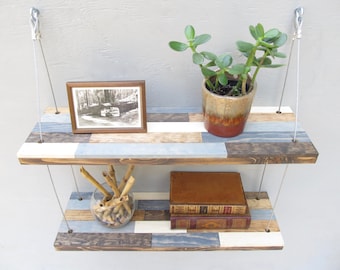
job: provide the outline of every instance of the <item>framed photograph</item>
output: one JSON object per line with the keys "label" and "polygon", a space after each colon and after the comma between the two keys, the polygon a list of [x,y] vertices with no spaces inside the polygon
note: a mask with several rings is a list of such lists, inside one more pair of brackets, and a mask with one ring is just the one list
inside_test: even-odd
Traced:
{"label": "framed photograph", "polygon": [[126,133],[147,132],[146,119],[145,81],[117,81],[113,82],[66,82],[70,112],[72,128],[73,133]]}

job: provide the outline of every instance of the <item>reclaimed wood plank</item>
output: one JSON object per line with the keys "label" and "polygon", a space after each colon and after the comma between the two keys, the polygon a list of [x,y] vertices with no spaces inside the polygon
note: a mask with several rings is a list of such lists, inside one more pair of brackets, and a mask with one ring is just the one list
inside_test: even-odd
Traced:
{"label": "reclaimed wood plank", "polygon": [[151,143],[147,144],[129,143],[117,143],[95,144],[86,143],[88,144],[79,144],[75,156],[76,159],[84,157],[89,158],[140,158],[142,159],[149,156],[155,158],[190,158],[194,157],[198,158],[215,157],[227,157],[226,149],[222,143],[211,143],[207,144],[191,143],[182,144],[174,143]]}
{"label": "reclaimed wood plank", "polygon": [[219,237],[218,233],[201,233],[190,233],[189,234],[179,233],[164,234],[154,233],[152,239],[152,247],[157,250],[199,250],[203,248],[206,249],[218,249],[220,246]]}
{"label": "reclaimed wood plank", "polygon": [[85,210],[76,210],[66,209],[64,214],[66,219],[66,220],[71,221],[71,220],[86,221],[94,221],[95,219],[92,214],[90,210],[89,209]]}
{"label": "reclaimed wood plank", "polygon": [[243,234],[231,232],[220,232],[219,235],[221,244],[221,248],[230,249],[245,250],[264,249],[282,249],[284,242],[281,233],[277,232],[271,232],[267,233],[255,232],[243,233]]}
{"label": "reclaimed wood plank", "polygon": [[[260,243],[255,246],[249,246],[252,240],[250,239],[247,245],[247,238],[251,236],[249,233],[259,233],[268,239],[268,234],[273,233],[280,233],[278,222],[272,212],[270,201],[267,192],[245,192],[252,218],[250,227],[246,230],[229,229],[223,230],[172,230],[170,225],[169,216],[169,200],[159,198],[167,197],[162,192],[161,196],[155,193],[145,196],[149,199],[142,199],[140,195],[135,195],[140,199],[136,203],[137,207],[132,220],[127,226],[117,229],[113,229],[102,225],[92,217],[89,209],[88,209],[92,192],[85,192],[79,193],[74,192],[71,196],[66,209],[65,216],[74,233],[68,233],[68,227],[64,221],[62,222],[55,242],[55,246],[57,250],[192,250],[196,250],[271,249],[279,249],[283,248],[282,242],[278,241],[274,236],[269,236],[275,239],[267,240],[261,239]],[[232,241],[221,233],[238,233],[239,237]],[[150,242],[147,244],[141,242],[140,235],[147,235]],[[136,243],[129,242],[133,239],[132,234],[136,235]],[[269,224],[270,232],[265,232]],[[110,240],[102,242],[104,238]],[[70,236],[75,233],[75,237]],[[267,243],[267,247],[262,243]],[[83,233],[85,237],[81,237]]]}
{"label": "reclaimed wood plank", "polygon": [[189,122],[189,117],[188,113],[147,113],[147,122]]}
{"label": "reclaimed wood plank", "polygon": [[57,250],[93,250],[91,251],[100,250],[142,250],[151,248],[151,243],[152,235],[147,233],[142,233],[138,234],[132,233],[116,233],[112,234],[94,233],[59,233],[55,241],[54,245]]}
{"label": "reclaimed wood plank", "polygon": [[128,136],[125,134],[92,134],[89,141],[91,143],[202,143],[202,137],[200,132],[179,132],[175,133],[157,132],[150,132],[148,133],[143,133],[135,134],[132,136]]}
{"label": "reclaimed wood plank", "polygon": [[40,142],[41,136],[43,140],[43,143],[88,143],[90,140],[91,134],[78,134],[77,136],[73,136],[75,135],[71,133],[62,133],[58,132],[48,133],[45,132],[41,134],[36,132],[32,132],[27,138],[25,142],[28,143],[35,143]]}
{"label": "reclaimed wood plank", "polygon": [[280,163],[312,163],[316,162],[317,157],[318,153],[312,143],[304,142],[288,142],[286,143],[226,143],[227,150],[229,159],[242,160],[246,161],[248,163],[256,164],[271,163],[275,164]]}
{"label": "reclaimed wood plank", "polygon": [[79,144],[80,143],[66,143],[68,144],[62,143],[24,143],[19,150],[18,155],[21,158],[33,158],[31,159],[37,158],[52,157],[55,159],[60,159],[67,158],[74,159],[75,157],[76,149],[78,148]]}
{"label": "reclaimed wood plank", "polygon": [[[231,138],[220,138],[206,132],[203,125],[201,113],[180,112],[172,113],[150,113],[150,119],[156,122],[148,122],[148,132],[144,134],[139,133],[119,134],[72,134],[69,115],[67,111],[55,114],[53,109],[43,116],[40,124],[35,126],[32,133],[28,137],[25,143],[18,152],[18,159],[21,164],[89,164],[93,165],[116,164],[147,164],[151,165],[194,164],[239,164],[282,163],[316,163],[318,153],[304,130],[298,125],[297,136],[298,142],[293,145],[292,140],[295,123],[292,111],[288,108],[283,108],[282,113],[278,114],[275,107],[253,107],[245,131],[241,135]],[[40,135],[43,136],[44,146],[35,145],[40,139]],[[78,143],[76,150],[69,144]],[[40,126],[43,132],[39,134]],[[51,147],[45,144],[56,145]]]}

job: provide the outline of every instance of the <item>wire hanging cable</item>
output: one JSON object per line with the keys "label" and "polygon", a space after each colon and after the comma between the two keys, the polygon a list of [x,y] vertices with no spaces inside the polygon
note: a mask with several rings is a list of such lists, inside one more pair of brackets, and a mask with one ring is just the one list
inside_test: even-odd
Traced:
{"label": "wire hanging cable", "polygon": [[78,185],[74,171],[74,169],[72,165],[71,164],[71,169],[73,177],[73,178],[77,192],[78,196],[78,200],[82,200],[83,199],[80,193]]}
{"label": "wire hanging cable", "polygon": [[288,73],[290,66],[291,58],[294,45],[295,38],[295,34],[294,33],[292,40],[289,53],[287,66],[285,76],[283,85],[281,95],[279,104],[278,109],[276,112],[277,113],[281,113],[281,109],[283,100],[284,93],[286,88],[287,79],[288,77]]}
{"label": "wire hanging cable", "polygon": [[281,113],[281,109],[284,92],[285,91],[288,74],[289,69],[291,60],[291,57],[293,49],[295,42],[296,39],[297,41],[297,60],[296,81],[297,79],[296,86],[296,100],[295,125],[294,129],[293,142],[296,142],[298,125],[299,110],[299,106],[300,84],[300,41],[302,34],[302,28],[303,18],[302,18],[304,11],[302,7],[299,7],[295,9],[295,32],[294,32],[291,44],[288,61],[285,77],[279,105],[277,112],[277,113]]}
{"label": "wire hanging cable", "polygon": [[272,209],[271,215],[266,228],[265,230],[266,232],[270,232],[270,225],[273,219],[274,215],[274,211],[276,208],[277,203],[280,196],[283,184],[286,177],[287,169],[288,171],[288,165],[290,164],[286,164],[285,168],[281,181],[277,195],[273,206]]}
{"label": "wire hanging cable", "polygon": [[[35,45],[38,41],[44,64],[48,78],[51,91],[55,107],[55,113],[58,114],[60,113],[58,109],[51,78],[46,59],[41,40],[40,26],[39,19],[39,14],[40,14],[39,10],[33,7],[30,10],[30,20],[32,37],[34,48],[34,54],[35,62],[37,62],[36,46]],[[38,73],[38,68],[36,64],[35,70],[36,74]]]}
{"label": "wire hanging cable", "polygon": [[44,61],[45,67],[47,74],[49,82],[50,87],[52,94],[53,99],[55,107],[55,113],[58,114],[60,113],[58,109],[54,92],[52,82],[48,68],[44,52],[42,44],[41,39],[39,39],[39,43],[42,55]]}
{"label": "wire hanging cable", "polygon": [[62,206],[56,189],[53,179],[50,169],[49,165],[47,165],[47,169],[48,169],[49,176],[53,189],[54,193],[58,203],[60,211],[61,211],[63,218],[68,229],[68,233],[72,233],[73,231],[70,226],[67,220]]}
{"label": "wire hanging cable", "polygon": [[262,185],[263,183],[264,177],[268,162],[267,158],[266,161],[265,161],[263,169],[260,183],[257,196],[256,199],[259,200],[260,200],[260,194],[262,189]]}

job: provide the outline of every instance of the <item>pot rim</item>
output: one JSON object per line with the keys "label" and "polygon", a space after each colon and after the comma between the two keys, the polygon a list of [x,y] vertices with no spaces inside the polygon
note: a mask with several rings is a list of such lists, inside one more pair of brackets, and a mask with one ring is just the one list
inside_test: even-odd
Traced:
{"label": "pot rim", "polygon": [[202,88],[203,90],[216,97],[216,98],[233,99],[240,99],[248,97],[250,95],[255,93],[257,88],[257,82],[255,81],[251,90],[247,92],[247,94],[246,95],[238,96],[229,96],[216,94],[212,92],[206,87],[206,83],[207,79],[203,79]]}

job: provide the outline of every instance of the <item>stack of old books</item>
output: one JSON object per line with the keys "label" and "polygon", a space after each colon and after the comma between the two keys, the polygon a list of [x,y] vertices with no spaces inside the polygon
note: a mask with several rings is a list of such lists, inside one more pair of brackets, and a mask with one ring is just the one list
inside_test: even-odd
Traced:
{"label": "stack of old books", "polygon": [[251,218],[246,198],[244,192],[241,179],[240,174],[236,172],[180,172],[176,171],[171,173],[170,184],[170,213],[171,229],[198,229],[202,230],[211,229],[246,229],[250,227]]}

